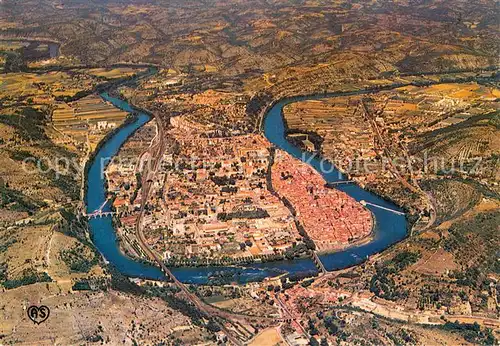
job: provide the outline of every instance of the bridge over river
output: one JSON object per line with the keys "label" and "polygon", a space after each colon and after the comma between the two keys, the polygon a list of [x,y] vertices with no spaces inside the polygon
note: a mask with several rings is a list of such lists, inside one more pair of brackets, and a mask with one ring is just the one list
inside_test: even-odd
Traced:
{"label": "bridge over river", "polygon": [[[312,259],[296,259],[289,261],[280,261],[248,264],[243,267],[193,267],[170,268],[171,272],[179,281],[187,283],[208,283],[214,272],[222,271],[234,273],[234,281],[244,283],[250,281],[262,280],[266,277],[279,275],[284,273],[313,275],[319,271],[330,271],[345,268],[360,263],[370,256],[403,239],[407,235],[405,214],[399,211],[396,206],[363,189],[338,171],[331,163],[316,157],[311,159],[310,155],[286,140],[285,135],[285,128],[281,111],[284,106],[293,102],[324,97],[319,95],[282,100],[270,108],[265,118],[263,131],[266,138],[278,148],[287,152],[294,157],[307,163],[317,170],[332,187],[345,192],[359,202],[364,201],[371,207],[376,223],[373,240],[368,243],[353,246],[331,254],[315,254],[314,258],[321,264],[317,267]],[[93,242],[104,257],[119,269],[124,275],[157,279],[165,277],[164,270],[147,263],[137,262],[120,252],[116,239],[116,234],[109,216],[116,214],[106,209],[107,199],[105,178],[101,174],[101,159],[113,157],[129,136],[151,119],[149,115],[135,109],[125,101],[116,99],[103,92],[101,96],[123,110],[138,114],[135,119],[123,126],[101,145],[92,162],[87,174],[87,184],[86,197],[87,211],[84,215],[88,218]]]}
{"label": "bridge over river", "polygon": [[87,213],[83,212],[83,216],[88,218],[89,219],[106,217],[111,216],[116,214],[116,212],[110,211],[105,211],[103,210],[107,204],[109,200],[110,199],[106,199],[97,209],[90,213]]}

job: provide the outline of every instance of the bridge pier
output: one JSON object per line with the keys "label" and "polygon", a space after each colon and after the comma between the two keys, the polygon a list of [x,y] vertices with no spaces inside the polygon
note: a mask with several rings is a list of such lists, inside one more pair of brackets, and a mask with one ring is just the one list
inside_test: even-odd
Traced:
{"label": "bridge pier", "polygon": [[320,271],[320,272],[324,274],[328,273],[328,272],[324,266],[320,259],[315,251],[312,251],[312,259],[316,266]]}
{"label": "bridge pier", "polygon": [[111,216],[117,214],[114,212],[93,212],[95,213],[86,214],[82,214],[90,220],[91,219],[95,218],[99,218]]}

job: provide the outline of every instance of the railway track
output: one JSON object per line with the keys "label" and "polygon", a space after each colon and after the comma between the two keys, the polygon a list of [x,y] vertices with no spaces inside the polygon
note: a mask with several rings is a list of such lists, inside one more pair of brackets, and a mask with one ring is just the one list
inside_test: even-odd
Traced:
{"label": "railway track", "polygon": [[[153,168],[143,174],[142,189],[142,199],[140,211],[136,225],[136,236],[140,247],[150,260],[156,262],[164,274],[172,281],[175,286],[179,288],[188,301],[192,303],[195,307],[207,316],[212,317],[216,317],[229,320],[233,322],[248,323],[257,323],[268,322],[275,323],[280,321],[276,319],[265,317],[250,317],[243,315],[235,314],[218,309],[202,301],[199,297],[194,294],[181,282],[176,278],[162,260],[147,244],[143,231],[143,220],[145,211],[145,207],[150,193],[152,180],[160,165],[163,153],[166,148],[166,144],[164,138],[164,127],[159,117],[155,116],[158,127],[158,134],[154,139],[158,142],[151,145],[148,149],[150,156],[153,161],[153,165],[145,165],[147,171],[149,167]],[[231,343],[237,345],[242,345],[243,343],[232,335],[230,331],[222,324],[218,325],[226,335]]]}

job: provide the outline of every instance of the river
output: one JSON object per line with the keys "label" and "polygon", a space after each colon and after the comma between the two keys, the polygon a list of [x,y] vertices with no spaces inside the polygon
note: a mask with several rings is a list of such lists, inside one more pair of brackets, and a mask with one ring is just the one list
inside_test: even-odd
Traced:
{"label": "river", "polygon": [[[285,273],[294,274],[316,274],[318,270],[311,259],[296,259],[296,260],[249,264],[242,267],[190,267],[172,268],[172,272],[181,282],[201,284],[217,282],[218,277],[240,283],[263,280],[264,278]],[[368,206],[375,218],[376,224],[373,235],[373,240],[363,245],[350,247],[342,251],[319,256],[327,270],[342,269],[362,262],[369,256],[381,251],[403,239],[407,233],[407,225],[405,217],[385,210]],[[86,197],[87,212],[92,212],[100,207],[106,199],[105,177],[101,174],[103,165],[116,155],[120,148],[133,133],[151,119],[147,114],[139,112],[136,118],[122,127],[105,141],[99,148],[92,161],[87,174],[87,186]],[[114,228],[110,217],[91,219],[89,225],[93,242],[104,258],[126,276],[154,279],[164,279],[165,277],[158,267],[136,261],[120,252]],[[287,141],[285,137],[285,128],[282,116],[282,108],[287,104],[301,100],[319,97],[294,98],[276,103],[269,111],[264,120],[264,134],[275,146],[286,151],[298,159],[305,159],[329,182],[345,179],[331,163],[314,158],[308,161],[312,154],[304,152]],[[395,205],[353,184],[351,185],[339,185],[338,189],[344,191],[357,200],[363,200],[389,208],[399,210]],[[100,95],[119,108],[129,112],[133,111],[131,105],[125,101],[115,98],[105,92]]]}
{"label": "river", "polygon": [[[15,39],[1,39],[0,37],[0,42],[15,43],[22,44],[24,47],[23,54],[22,52],[24,58],[29,61],[36,60],[52,58],[51,59],[58,57],[60,52],[60,44],[55,42],[49,41],[30,39],[21,39],[23,38]],[[44,45],[47,45],[47,50],[39,48]]]}

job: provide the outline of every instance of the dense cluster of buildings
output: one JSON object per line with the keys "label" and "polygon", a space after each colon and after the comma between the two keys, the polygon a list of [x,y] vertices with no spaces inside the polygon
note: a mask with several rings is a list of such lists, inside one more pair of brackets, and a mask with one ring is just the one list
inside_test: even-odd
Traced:
{"label": "dense cluster of buildings", "polygon": [[[172,144],[164,154],[160,168],[153,180],[144,218],[144,232],[150,246],[163,256],[165,260],[180,261],[192,258],[213,260],[222,259],[263,259],[267,256],[278,255],[302,241],[289,210],[267,187],[269,159],[268,142],[260,135],[248,135],[228,137],[208,138],[188,123],[172,118],[171,125],[168,135]],[[114,197],[113,206],[118,214],[119,235],[134,244],[134,229],[141,203],[140,166],[146,164],[147,154],[137,162],[126,160],[124,151],[131,151],[133,140],[120,153],[121,160],[112,163],[107,169],[108,190]],[[135,143],[142,143],[145,150],[145,141],[136,140]],[[140,251],[133,246],[136,253],[140,256]],[[140,132],[133,137],[141,136]]]}
{"label": "dense cluster of buildings", "polygon": [[154,247],[167,258],[174,256],[181,258],[190,257],[212,258],[235,257],[256,257],[281,253],[301,240],[289,211],[280,201],[267,190],[266,177],[269,160],[268,144],[261,136],[251,135],[217,138],[204,138],[190,132],[175,128],[169,133],[177,140],[179,152],[173,155],[167,154],[164,158],[162,166],[163,185],[156,187],[161,190],[160,210],[154,212],[146,224],[146,234],[156,235],[156,239],[151,238]]}
{"label": "dense cluster of buildings", "polygon": [[[147,150],[149,141],[156,135],[152,124],[140,130],[121,151],[117,162],[111,163],[107,170],[108,190],[113,195],[113,207],[118,215],[118,233],[128,244],[130,253],[141,254],[134,235],[138,212],[142,204],[147,205],[144,220],[144,233],[150,246],[163,256],[165,260],[180,263],[189,260],[203,261],[268,259],[282,255],[302,241],[293,212],[309,237],[313,240],[319,250],[332,250],[369,235],[373,227],[370,213],[345,193],[325,187],[325,182],[320,175],[307,165],[279,151],[270,172],[270,145],[261,135],[253,134],[224,137],[209,137],[203,125],[181,117],[175,117],[170,120],[171,127],[168,131],[168,148],[164,154],[158,171],[151,182],[151,190],[147,201],[142,200],[141,176],[142,166],[147,163],[148,154],[140,155]],[[288,200],[292,206],[285,204],[282,198]],[[138,161],[126,160],[138,156]]]}
{"label": "dense cluster of buildings", "polygon": [[135,256],[141,256],[142,251],[136,238],[135,232],[135,228],[142,202],[141,195],[142,189],[141,174],[139,173],[144,165],[149,163],[147,155],[143,155],[156,133],[156,122],[153,120],[138,130],[124,145],[120,150],[119,154],[110,162],[102,162],[103,165],[107,164],[105,172],[106,180],[108,185],[107,189],[113,210],[117,213],[116,224],[115,224],[118,236],[121,240],[120,244],[122,248],[128,255]]}
{"label": "dense cluster of buildings", "polygon": [[371,213],[354,199],[345,193],[325,186],[326,182],[321,175],[308,165],[294,158],[282,151],[277,151],[274,164],[272,168],[272,184],[277,193],[289,201],[293,206],[299,220],[308,235],[314,242],[319,250],[327,250],[337,248],[358,239],[368,236],[371,232],[373,225]]}

